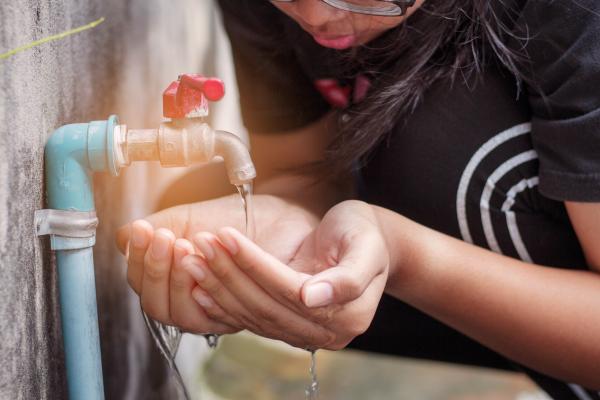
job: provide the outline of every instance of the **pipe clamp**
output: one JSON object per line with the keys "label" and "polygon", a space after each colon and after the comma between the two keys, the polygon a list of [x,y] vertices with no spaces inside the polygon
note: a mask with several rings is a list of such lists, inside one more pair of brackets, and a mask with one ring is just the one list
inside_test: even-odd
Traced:
{"label": "pipe clamp", "polygon": [[52,250],[70,250],[91,247],[95,244],[96,229],[98,225],[98,219],[95,211],[86,212],[48,209],[35,211],[34,219],[37,236],[51,235],[51,246]]}

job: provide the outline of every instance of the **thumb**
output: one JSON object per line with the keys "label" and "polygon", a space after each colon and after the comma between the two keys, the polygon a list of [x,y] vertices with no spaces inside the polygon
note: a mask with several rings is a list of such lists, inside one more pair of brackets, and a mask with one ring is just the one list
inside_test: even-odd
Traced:
{"label": "thumb", "polygon": [[339,304],[347,303],[359,298],[375,278],[386,271],[388,264],[387,252],[382,244],[381,236],[370,233],[364,233],[355,236],[345,247],[338,264],[319,273],[304,283],[301,293],[303,303],[310,308],[326,306],[334,303]]}

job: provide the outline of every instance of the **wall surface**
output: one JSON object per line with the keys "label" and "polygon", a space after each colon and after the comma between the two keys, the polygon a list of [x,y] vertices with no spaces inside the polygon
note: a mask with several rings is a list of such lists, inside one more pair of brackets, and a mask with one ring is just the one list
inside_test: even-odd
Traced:
{"label": "wall surface", "polygon": [[[160,92],[181,72],[219,72],[225,64],[217,63],[226,53],[223,43],[214,50],[216,23],[212,2],[205,0],[181,0],[175,3],[165,0],[59,0],[55,1],[9,0],[0,2],[0,54],[31,42],[104,18],[104,22],[94,28],[34,47],[0,60],[0,272],[3,282],[0,286],[0,399],[64,399],[66,386],[55,268],[46,239],[39,240],[34,234],[33,213],[44,206],[43,173],[43,146],[51,132],[62,124],[102,119],[115,112],[130,127],[156,126],[160,119]],[[97,208],[101,223],[95,255],[106,399],[150,399],[173,398],[166,371],[141,322],[137,300],[126,284],[124,264],[113,243],[113,230],[121,224],[152,211],[178,171],[160,171],[154,166],[136,166],[119,178],[96,176],[95,183]],[[240,130],[234,122],[224,122],[219,128]],[[230,96],[221,109],[235,107],[235,97]],[[228,121],[218,109],[217,120]],[[231,79],[231,69],[226,67],[223,73]],[[183,363],[195,366],[195,358]],[[188,347],[198,350],[197,343]]]}

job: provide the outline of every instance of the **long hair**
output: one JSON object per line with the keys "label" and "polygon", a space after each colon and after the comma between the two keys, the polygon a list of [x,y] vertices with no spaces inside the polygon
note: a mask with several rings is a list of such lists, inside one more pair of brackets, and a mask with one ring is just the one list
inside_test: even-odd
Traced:
{"label": "long hair", "polygon": [[516,39],[513,27],[517,13],[504,0],[426,0],[421,7],[399,27],[388,32],[383,47],[359,50],[365,60],[376,59],[379,66],[385,66],[384,73],[375,74],[376,78],[366,98],[361,102],[341,112],[336,135],[327,150],[325,160],[308,167],[314,171],[327,171],[327,175],[345,173],[365,161],[370,152],[396,127],[408,118],[421,101],[427,89],[435,83],[445,80],[451,84],[459,78],[469,84],[476,81],[488,64],[496,63],[514,75],[518,91],[523,77],[519,67],[520,61],[526,59],[518,50],[507,45],[508,39]]}

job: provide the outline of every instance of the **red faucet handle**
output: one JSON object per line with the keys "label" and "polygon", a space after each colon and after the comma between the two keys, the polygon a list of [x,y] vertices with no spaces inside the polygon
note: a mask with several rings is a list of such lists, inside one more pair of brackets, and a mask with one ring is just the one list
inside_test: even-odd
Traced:
{"label": "red faucet handle", "polygon": [[198,74],[182,74],[177,81],[172,82],[163,94],[163,115],[167,118],[182,118],[203,117],[208,115],[208,104],[207,100],[213,101],[217,101],[223,98],[225,91],[224,83],[220,79],[214,78],[208,78]]}

